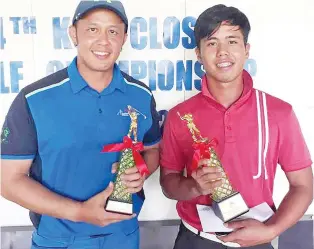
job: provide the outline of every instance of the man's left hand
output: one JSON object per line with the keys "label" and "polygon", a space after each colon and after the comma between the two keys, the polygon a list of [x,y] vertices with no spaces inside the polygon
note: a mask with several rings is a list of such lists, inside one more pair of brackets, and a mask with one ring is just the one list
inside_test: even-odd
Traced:
{"label": "man's left hand", "polygon": [[[121,175],[121,179],[123,184],[127,187],[127,191],[132,194],[135,193],[139,192],[143,187],[144,182],[146,178],[145,174],[142,176],[136,166],[133,167],[125,170],[124,174]],[[112,173],[115,173],[116,169],[117,169],[118,163],[113,164],[113,168]]]}
{"label": "man's left hand", "polygon": [[235,229],[233,232],[225,236],[220,236],[218,237],[221,241],[226,242],[231,242],[238,243],[242,247],[246,247],[258,245],[271,242],[276,236],[275,232],[268,226],[261,222],[253,219],[247,219],[245,220],[229,222],[226,227]]}

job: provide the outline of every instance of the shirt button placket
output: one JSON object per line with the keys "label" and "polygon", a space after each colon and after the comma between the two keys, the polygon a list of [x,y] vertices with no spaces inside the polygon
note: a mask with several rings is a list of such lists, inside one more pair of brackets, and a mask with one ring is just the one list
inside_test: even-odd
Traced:
{"label": "shirt button placket", "polygon": [[232,142],[234,140],[234,136],[232,131],[232,127],[230,123],[230,113],[231,112],[227,111],[226,110],[224,119],[225,127],[225,132],[226,142]]}
{"label": "shirt button placket", "polygon": [[99,109],[98,110],[99,114],[102,114],[103,110],[102,112],[101,103],[101,95],[99,95],[98,98],[98,107]]}

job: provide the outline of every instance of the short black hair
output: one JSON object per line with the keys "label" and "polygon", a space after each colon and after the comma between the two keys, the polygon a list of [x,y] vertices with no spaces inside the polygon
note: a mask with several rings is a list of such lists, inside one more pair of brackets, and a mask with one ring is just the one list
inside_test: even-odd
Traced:
{"label": "short black hair", "polygon": [[224,22],[231,26],[238,26],[242,33],[244,38],[244,43],[246,44],[248,40],[249,33],[251,28],[247,16],[238,9],[234,7],[228,7],[222,4],[218,4],[205,10],[198,18],[195,25],[194,32],[197,47],[200,48],[200,42],[203,38],[211,36],[220,26]]}

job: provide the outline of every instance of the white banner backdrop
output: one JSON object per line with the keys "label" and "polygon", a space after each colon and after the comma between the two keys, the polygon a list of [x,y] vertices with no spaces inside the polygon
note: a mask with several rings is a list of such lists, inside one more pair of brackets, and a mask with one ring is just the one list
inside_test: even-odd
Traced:
{"label": "white banner backdrop", "polygon": [[[128,40],[119,59],[119,64],[122,69],[150,86],[156,99],[158,110],[167,110],[198,92],[202,68],[196,61],[194,50],[195,46],[193,34],[193,29],[197,17],[204,9],[219,3],[237,7],[248,16],[252,29],[249,39],[251,46],[250,57],[245,67],[253,77],[255,87],[265,91],[292,104],[300,121],[302,129],[312,155],[314,155],[314,110],[312,60],[314,56],[312,45],[314,38],[313,24],[314,14],[314,0],[285,1],[281,0],[275,1],[241,0],[225,1],[203,0],[160,0],[156,1],[134,0],[123,0],[130,23]],[[67,29],[79,0],[59,0],[51,1],[29,0],[1,1],[0,16],[0,88],[1,105],[0,120],[2,124],[9,107],[17,93],[25,86],[51,73],[64,67],[72,60],[76,53],[67,33]],[[145,184],[146,200],[140,216],[140,220],[162,220],[177,219],[174,201],[169,200],[163,196],[159,183],[159,175],[157,171]],[[17,205],[0,198],[0,226],[30,225],[27,211]],[[275,202],[277,206],[288,190],[288,184],[282,171],[278,167],[274,195]],[[307,214],[313,214],[313,207],[308,209]]]}

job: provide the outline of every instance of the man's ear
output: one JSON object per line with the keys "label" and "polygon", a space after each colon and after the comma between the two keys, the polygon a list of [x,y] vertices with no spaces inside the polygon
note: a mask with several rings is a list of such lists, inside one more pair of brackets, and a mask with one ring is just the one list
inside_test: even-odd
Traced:
{"label": "man's ear", "polygon": [[69,34],[70,37],[75,47],[76,45],[77,47],[78,42],[77,38],[77,34],[76,27],[73,25],[71,25],[68,30]]}
{"label": "man's ear", "polygon": [[247,54],[245,55],[247,60],[249,57],[250,48],[250,44],[248,42],[245,46],[246,53]]}
{"label": "man's ear", "polygon": [[202,61],[200,49],[197,47],[195,49],[195,54],[196,52],[197,59],[200,64],[203,64]]}
{"label": "man's ear", "polygon": [[127,40],[128,36],[128,35],[129,34],[125,33],[124,37],[123,46]]}

